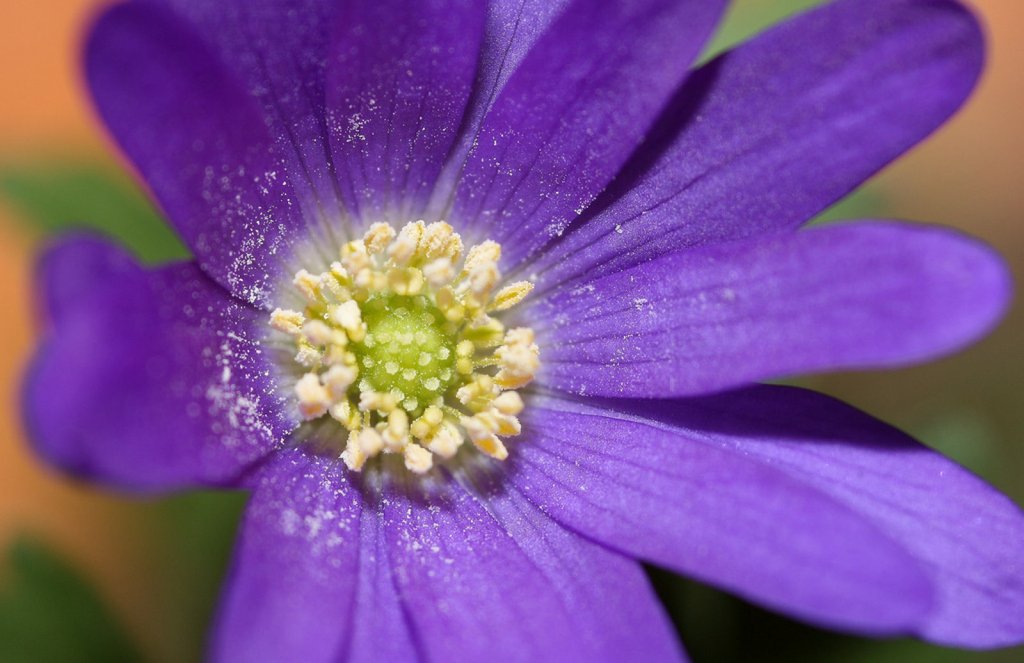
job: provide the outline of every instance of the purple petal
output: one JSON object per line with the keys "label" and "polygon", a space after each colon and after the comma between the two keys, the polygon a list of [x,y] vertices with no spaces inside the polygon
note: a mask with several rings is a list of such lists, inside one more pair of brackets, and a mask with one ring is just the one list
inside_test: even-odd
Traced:
{"label": "purple petal", "polygon": [[454,188],[457,184],[467,155],[474,145],[483,118],[499,92],[536,42],[571,0],[488,0],[485,26],[476,76],[458,143],[446,164],[441,180],[435,190],[433,204],[426,216],[439,218],[445,215]]}
{"label": "purple petal", "polygon": [[875,222],[826,227],[793,234],[708,246],[673,254],[574,288],[563,288],[527,312],[536,327],[544,364],[540,377],[546,385],[581,394],[619,396],[667,396],[700,394],[766,379],[814,371],[903,365],[957,350],[988,331],[1005,310],[1010,294],[1009,278],[1001,260],[986,247],[953,232],[918,226]]}
{"label": "purple petal", "polygon": [[609,402],[609,407],[622,408],[633,419],[640,417],[672,426],[687,443],[708,444],[763,462],[838,500],[864,516],[913,554],[935,587],[935,607],[914,632],[938,643],[963,647],[996,647],[1022,643],[1024,634],[1024,514],[1011,501],[963,469],[896,430],[844,404],[813,392],[781,387],[760,387],[707,398],[681,401]]}
{"label": "purple petal", "polygon": [[909,0],[841,0],[805,14],[774,29],[701,68],[682,87],[645,144],[603,198],[607,206],[573,232],[534,267],[553,284],[576,276],[610,273],[680,248],[793,229],[847,194],[883,166],[933,131],[960,106],[976,82],[983,62],[983,38],[974,17],[956,2]]}
{"label": "purple petal", "polygon": [[397,591],[384,533],[382,505],[365,506],[362,512],[362,546],[359,559],[359,584],[347,650],[342,660],[357,663],[419,661],[423,658]]}
{"label": "purple petal", "polygon": [[293,425],[268,386],[266,361],[260,346],[260,332],[265,326],[265,315],[237,302],[191,263],[181,263],[146,272],[120,250],[97,240],[69,239],[44,256],[40,274],[52,325],[28,375],[23,408],[31,436],[41,454],[68,471],[125,487],[147,489],[229,483],[284,438]]}
{"label": "purple petal", "polygon": [[318,458],[296,449],[278,453],[251,479],[255,492],[247,509],[216,626],[212,655],[216,661],[301,661],[305,663],[372,660],[407,661],[417,660],[379,541],[379,519],[373,511],[364,509],[361,493],[350,484],[337,460]]}
{"label": "purple petal", "polygon": [[250,302],[263,302],[281,263],[281,256],[295,232],[305,227],[300,208],[293,206],[294,192],[257,105],[244,89],[219,64],[213,51],[178,17],[163,6],[142,2],[116,6],[101,16],[90,37],[86,57],[87,77],[101,115],[207,273],[238,295]]}
{"label": "purple petal", "polygon": [[778,469],[746,457],[743,453],[705,442],[706,431],[686,435],[672,427],[622,416],[613,412],[565,400],[535,395],[524,415],[525,438],[516,447],[512,481],[540,509],[569,528],[616,549],[732,591],[748,599],[817,624],[875,635],[905,633],[925,620],[933,604],[928,579],[917,561],[883,531],[840,501]]}
{"label": "purple petal", "polygon": [[186,19],[214,53],[218,62],[247,92],[257,104],[272,135],[283,163],[277,182],[285,181],[295,189],[294,203],[301,208],[305,218],[333,224],[345,220],[330,152],[326,119],[325,90],[326,61],[337,11],[344,3],[330,0],[148,0],[173,8],[174,12]]}
{"label": "purple petal", "polygon": [[456,224],[504,243],[511,265],[557,235],[581,212],[620,169],[685,73],[719,16],[724,3],[719,0],[577,0],[557,16],[511,75],[481,126],[459,182],[451,213],[446,216]]}
{"label": "purple petal", "polygon": [[530,50],[559,14],[563,12],[572,0],[488,0],[485,34],[473,96],[468,115],[470,119],[468,123],[474,130],[479,128],[479,121]]}
{"label": "purple petal", "polygon": [[409,497],[393,489],[384,498],[385,530],[398,588],[425,658],[432,660],[659,660],[679,660],[682,654],[639,565],[563,529],[513,491],[485,490],[479,498],[471,495],[452,482],[433,495]]}
{"label": "purple petal", "polygon": [[453,144],[473,84],[487,5],[476,0],[421,0],[412,4],[403,0],[360,0],[347,3],[341,10],[327,68],[328,121],[339,185],[353,213],[369,221],[419,218],[445,158]]}

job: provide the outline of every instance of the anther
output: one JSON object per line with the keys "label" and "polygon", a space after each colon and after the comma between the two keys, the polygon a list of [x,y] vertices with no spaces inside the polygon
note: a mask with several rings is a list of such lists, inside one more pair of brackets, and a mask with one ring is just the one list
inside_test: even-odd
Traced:
{"label": "anther", "polygon": [[333,401],[338,401],[345,398],[346,392],[350,385],[353,384],[357,376],[357,371],[355,367],[342,364],[335,364],[328,369],[323,375],[323,383]]}
{"label": "anther", "polygon": [[354,275],[370,267],[370,257],[363,240],[355,240],[344,245],[341,251],[341,263],[347,272]]}
{"label": "anther", "polygon": [[534,342],[533,330],[526,328],[517,328],[506,333],[504,345],[498,348],[495,354],[500,360],[501,369],[495,378],[500,386],[507,389],[515,389],[531,382],[539,366],[539,348]]}
{"label": "anther", "polygon": [[420,240],[424,232],[424,225],[422,221],[406,224],[399,233],[397,237],[387,250],[389,256],[396,264],[403,265],[409,262],[416,250]]}
{"label": "anther", "polygon": [[522,301],[533,289],[533,283],[526,281],[519,281],[503,288],[495,295],[491,304],[488,310],[491,312],[503,311],[511,308]]}
{"label": "anther", "polygon": [[342,460],[350,470],[358,472],[361,471],[369,456],[363,450],[358,441],[359,434],[354,431],[349,433],[348,439],[344,450],[341,455]]}
{"label": "anther", "polygon": [[290,310],[276,309],[271,313],[271,326],[278,330],[289,334],[296,335],[300,333],[305,319],[302,313]]}
{"label": "anther", "polygon": [[362,340],[365,336],[366,327],[361,318],[361,311],[358,304],[354,300],[350,300],[338,306],[333,311],[332,316],[337,324],[347,332],[349,338],[353,341],[358,342]]}
{"label": "anther", "polygon": [[387,393],[368,391],[364,391],[360,396],[359,405],[359,409],[364,412],[375,411],[385,413],[389,413],[397,407],[397,400],[393,394]]}
{"label": "anther", "polygon": [[477,416],[463,418],[462,423],[470,439],[477,448],[484,453],[499,460],[507,459],[508,452],[505,446],[484,421]]}
{"label": "anther", "polygon": [[324,355],[315,347],[310,344],[307,340],[299,339],[297,352],[295,356],[295,361],[302,366],[309,369],[315,368],[321,364]]}
{"label": "anther", "polygon": [[423,274],[427,282],[434,288],[439,288],[450,283],[455,276],[455,269],[454,262],[451,258],[445,257],[435,259],[423,267]]}
{"label": "anther", "polygon": [[421,240],[421,252],[426,259],[431,259],[438,258],[442,256],[451,257],[447,252],[450,246],[449,241],[453,234],[452,226],[442,221],[427,224]]}
{"label": "anther", "polygon": [[395,237],[395,231],[389,224],[379,222],[371,225],[364,237],[364,244],[368,253],[372,255],[383,253],[387,247]]}
{"label": "anther", "polygon": [[408,444],[408,416],[404,410],[400,409],[394,409],[389,413],[386,426],[382,433],[382,437],[386,447],[390,450],[395,451],[399,450]]}
{"label": "anther", "polygon": [[501,246],[495,242],[489,240],[471,248],[466,257],[464,265],[464,271],[468,273],[472,272],[477,266],[483,263],[492,263],[497,264],[501,255]]}
{"label": "anther", "polygon": [[317,418],[326,413],[328,408],[331,404],[331,397],[320,381],[319,376],[314,373],[306,373],[296,383],[295,390],[299,403],[300,413],[304,419],[309,420]]}
{"label": "anther", "polygon": [[357,443],[363,454],[370,457],[377,455],[384,447],[384,440],[378,431],[372,428],[364,428],[359,431],[357,438]]}
{"label": "anther", "polygon": [[498,412],[507,415],[517,415],[521,413],[524,407],[523,401],[517,391],[504,391],[493,400],[492,404]]}
{"label": "anther", "polygon": [[320,278],[303,269],[298,272],[294,278],[293,283],[306,300],[311,303],[315,303],[321,299]]}
{"label": "anther", "polygon": [[305,338],[310,343],[315,346],[324,346],[330,344],[335,336],[335,330],[321,320],[315,319],[306,322],[303,326],[301,331]]}
{"label": "anther", "polygon": [[432,452],[445,459],[452,458],[456,454],[463,443],[464,439],[458,428],[454,424],[446,423],[440,426],[427,442],[427,448]]}
{"label": "anther", "polygon": [[423,474],[430,470],[433,464],[433,457],[430,451],[416,444],[408,444],[403,451],[406,469],[418,474]]}

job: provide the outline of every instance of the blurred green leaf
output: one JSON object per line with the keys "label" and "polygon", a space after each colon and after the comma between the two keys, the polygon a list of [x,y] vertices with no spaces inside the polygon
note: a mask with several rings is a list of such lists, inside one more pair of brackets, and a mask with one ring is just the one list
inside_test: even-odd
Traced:
{"label": "blurred green leaf", "polygon": [[165,652],[171,660],[202,660],[223,577],[229,561],[240,516],[248,495],[240,492],[204,491],[171,496],[154,504],[154,522],[158,525],[159,547],[165,553],[158,564],[166,584],[160,594],[170,607],[165,617],[168,630],[176,634],[173,651]]}
{"label": "blurred green leaf", "polygon": [[48,233],[79,229],[89,229],[109,236],[121,242],[146,263],[156,263],[188,257],[188,251],[138,188],[126,177],[111,167],[96,162],[52,160],[0,165],[0,194],[32,229]]}
{"label": "blurred green leaf", "polygon": [[707,61],[720,53],[793,14],[824,4],[825,0],[737,0],[731,4],[730,9],[701,57],[701,61]]}
{"label": "blurred green leaf", "polygon": [[983,476],[992,476],[996,471],[1000,456],[997,450],[998,438],[991,424],[982,413],[966,408],[961,408],[954,410],[936,414],[934,419],[930,419],[913,432],[918,439],[924,440],[943,455],[949,457]]}
{"label": "blurred green leaf", "polygon": [[847,196],[808,222],[807,226],[815,226],[842,220],[863,219],[875,218],[884,213],[885,206],[883,200],[869,187],[865,187]]}
{"label": "blurred green leaf", "polygon": [[8,663],[35,662],[59,663],[140,661],[141,656],[88,582],[68,563],[36,540],[23,536],[12,543],[6,553],[6,577],[0,592],[0,660]]}

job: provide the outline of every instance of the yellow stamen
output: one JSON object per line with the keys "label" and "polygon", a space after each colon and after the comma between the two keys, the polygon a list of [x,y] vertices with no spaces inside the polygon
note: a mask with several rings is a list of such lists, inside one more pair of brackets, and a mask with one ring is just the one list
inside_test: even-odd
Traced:
{"label": "yellow stamen", "polygon": [[341,247],[339,259],[321,274],[299,270],[292,283],[306,303],[305,311],[274,309],[269,325],[296,345],[295,361],[303,368],[294,388],[299,413],[305,421],[328,417],[345,441],[339,457],[351,471],[361,471],[380,454],[401,454],[406,469],[415,474],[429,473],[438,459],[454,462],[467,439],[477,451],[502,461],[509,453],[502,438],[519,435],[524,401],[516,390],[530,383],[539,368],[539,349],[530,328],[507,329],[496,316],[523,301],[532,290],[532,283],[522,280],[499,289],[501,246],[490,240],[469,248],[463,261],[463,240],[448,223],[415,221],[397,231],[387,223],[373,223],[363,237]]}

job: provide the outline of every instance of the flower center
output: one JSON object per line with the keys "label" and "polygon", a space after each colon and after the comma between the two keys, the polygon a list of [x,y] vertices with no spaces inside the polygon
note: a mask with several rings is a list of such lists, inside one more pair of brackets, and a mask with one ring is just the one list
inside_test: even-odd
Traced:
{"label": "flower center", "polygon": [[446,222],[405,224],[399,233],[387,223],[373,223],[363,238],[342,246],[340,260],[319,276],[300,269],[293,282],[306,305],[302,311],[277,309],[271,314],[270,326],[291,338],[301,372],[294,386],[298,410],[304,420],[332,420],[348,431],[341,457],[350,469],[360,472],[368,461],[382,454],[402,454],[406,468],[419,474],[429,471],[437,458],[452,459],[469,439],[477,450],[501,461],[509,455],[501,438],[518,434],[523,401],[516,390],[530,382],[539,366],[539,351],[530,328],[506,329],[497,316],[521,301],[532,289],[532,284],[523,280],[498,289],[500,246],[491,240],[472,247],[462,260],[463,240]]}

